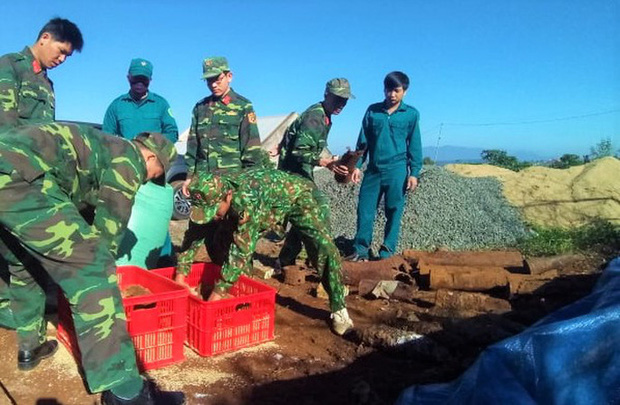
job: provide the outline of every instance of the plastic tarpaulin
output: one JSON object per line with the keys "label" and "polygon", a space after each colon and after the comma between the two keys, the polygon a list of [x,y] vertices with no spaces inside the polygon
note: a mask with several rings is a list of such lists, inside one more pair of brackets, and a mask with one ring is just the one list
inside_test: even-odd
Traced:
{"label": "plastic tarpaulin", "polygon": [[463,375],[450,383],[413,386],[403,391],[397,401],[396,405],[424,404],[620,404],[620,258],[615,258],[604,271],[590,295],[547,316],[521,333],[487,348]]}

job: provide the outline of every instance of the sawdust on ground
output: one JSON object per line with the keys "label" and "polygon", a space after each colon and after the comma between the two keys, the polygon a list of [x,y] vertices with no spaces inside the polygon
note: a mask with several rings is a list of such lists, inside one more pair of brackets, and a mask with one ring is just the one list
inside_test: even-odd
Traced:
{"label": "sawdust on ground", "polygon": [[606,157],[587,164],[564,169],[555,169],[547,167],[535,166],[517,172],[489,165],[469,165],[459,164],[447,165],[446,169],[465,177],[495,177],[502,183],[504,194],[509,203],[518,208],[528,223],[545,226],[567,228],[583,225],[595,219],[604,219],[620,225],[620,184],[617,180],[617,176],[620,171],[620,160],[612,157]]}

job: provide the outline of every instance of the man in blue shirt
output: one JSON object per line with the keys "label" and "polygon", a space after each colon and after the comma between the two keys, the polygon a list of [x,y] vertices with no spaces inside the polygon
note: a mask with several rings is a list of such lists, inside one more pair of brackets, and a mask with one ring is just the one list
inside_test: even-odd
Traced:
{"label": "man in blue shirt", "polygon": [[391,257],[394,253],[398,242],[401,220],[407,191],[413,191],[417,187],[419,175],[422,165],[422,151],[418,110],[402,102],[409,85],[409,78],[404,73],[396,71],[388,74],[384,80],[385,101],[370,105],[364,116],[357,144],[357,150],[366,150],[352,174],[352,181],[359,184],[361,177],[361,165],[368,160],[360,190],[358,206],[357,230],[354,240],[354,252],[344,259],[353,261],[368,260],[369,256],[376,210],[382,197],[384,199],[386,219],[384,241],[379,250],[380,259]]}
{"label": "man in blue shirt", "polygon": [[[140,58],[135,58],[131,60],[127,77],[130,87],[129,92],[118,97],[111,103],[106,112],[103,123],[103,131],[131,140],[143,132],[160,132],[173,143],[178,140],[178,128],[167,100],[148,89],[152,78],[153,66],[150,61]],[[128,228],[131,232],[127,233],[118,257],[117,264],[131,264],[149,268],[157,267],[158,256],[150,253],[159,249],[160,256],[171,256],[172,246],[169,234],[162,229],[168,229],[168,221],[172,215],[173,199],[173,188],[164,182],[159,181],[145,183],[138,191]],[[148,227],[145,223],[146,211],[163,214],[152,220]],[[134,235],[137,241],[130,241]],[[131,252],[125,251],[131,248]]]}
{"label": "man in blue shirt", "polygon": [[178,128],[168,103],[164,98],[155,93],[149,91],[149,86],[152,79],[153,66],[148,60],[137,58],[131,61],[127,77],[130,85],[129,92],[118,97],[111,103],[106,112],[103,123],[103,131],[109,133],[118,135],[131,140],[138,134],[142,132],[157,132],[161,133],[172,142],[176,142],[178,138]]}

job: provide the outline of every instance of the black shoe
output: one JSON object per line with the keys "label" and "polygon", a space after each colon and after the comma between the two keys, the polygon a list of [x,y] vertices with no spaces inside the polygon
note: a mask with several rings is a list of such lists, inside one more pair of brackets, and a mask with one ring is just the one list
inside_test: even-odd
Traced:
{"label": "black shoe", "polygon": [[39,364],[41,360],[52,356],[56,352],[58,348],[58,342],[55,340],[48,340],[36,348],[32,350],[18,350],[18,369],[24,371],[31,370]]}
{"label": "black shoe", "polygon": [[136,397],[129,399],[123,399],[113,394],[111,390],[103,391],[101,398],[102,405],[181,405],[185,404],[185,395],[180,392],[167,392],[158,390],[153,383],[145,380],[142,389]]}
{"label": "black shoe", "polygon": [[356,252],[345,257],[344,258],[345,261],[358,262],[366,262],[369,260],[368,257],[362,257],[357,254]]}

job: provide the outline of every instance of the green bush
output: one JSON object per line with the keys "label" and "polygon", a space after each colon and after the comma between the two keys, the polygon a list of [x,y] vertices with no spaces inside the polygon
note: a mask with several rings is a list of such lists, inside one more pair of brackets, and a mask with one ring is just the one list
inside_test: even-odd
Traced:
{"label": "green bush", "polygon": [[546,256],[566,253],[577,252],[596,251],[605,254],[615,254],[620,251],[620,227],[603,220],[595,220],[588,224],[581,227],[571,229],[555,228],[533,227],[529,235],[521,239],[518,244],[518,247],[525,256]]}

